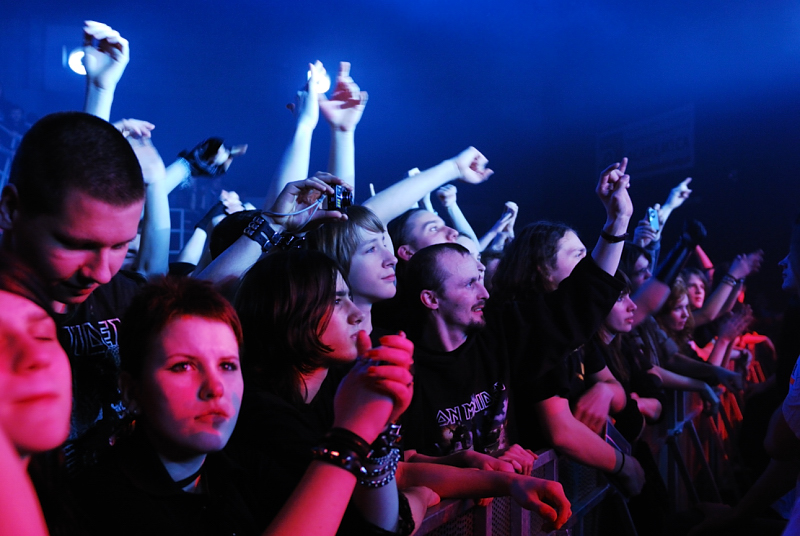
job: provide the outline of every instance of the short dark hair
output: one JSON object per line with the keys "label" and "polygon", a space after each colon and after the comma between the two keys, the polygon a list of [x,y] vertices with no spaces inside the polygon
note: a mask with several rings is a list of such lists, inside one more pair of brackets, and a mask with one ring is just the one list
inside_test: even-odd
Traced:
{"label": "short dark hair", "polygon": [[306,243],[309,249],[321,251],[338,262],[345,277],[349,277],[351,261],[358,247],[364,240],[363,232],[385,233],[386,229],[379,217],[366,207],[354,205],[347,208],[347,220],[328,223],[307,234],[307,239]]}
{"label": "short dark hair", "polygon": [[289,401],[296,402],[301,401],[302,375],[320,366],[323,355],[333,350],[321,342],[320,338],[328,323],[335,302],[337,278],[341,271],[337,263],[325,254],[317,251],[295,249],[271,253],[254,264],[245,275],[236,296],[235,303],[244,331],[244,362],[245,378],[257,388],[267,390]]}
{"label": "short dark hair", "polygon": [[442,291],[446,280],[449,274],[440,266],[440,259],[445,255],[455,253],[464,256],[471,256],[470,252],[462,245],[455,243],[443,243],[425,247],[416,252],[408,262],[401,283],[398,287],[401,307],[409,321],[415,323],[408,326],[412,332],[420,328],[425,319],[426,309],[420,299],[420,295],[423,290],[430,290],[438,293]]}
{"label": "short dark hair", "polygon": [[31,301],[47,312],[50,316],[54,316],[50,300],[44,284],[34,272],[14,255],[7,251],[0,251],[0,290],[16,294]]}
{"label": "short dark hair", "polygon": [[134,152],[127,140],[113,125],[97,117],[82,112],[61,112],[46,116],[34,124],[22,139],[14,157],[8,182],[16,187],[21,208],[32,214],[59,214],[68,191],[78,190],[96,199],[115,206],[127,206],[144,198],[145,190],[141,168]]}
{"label": "short dark hair", "polygon": [[141,288],[124,315],[119,331],[120,368],[136,379],[140,378],[150,346],[155,339],[172,320],[186,316],[200,317],[221,322],[230,326],[234,333],[240,348],[243,342],[242,328],[234,307],[206,281],[180,276],[166,276],[157,279]]}
{"label": "short dark hair", "polygon": [[388,223],[387,228],[395,249],[395,254],[401,245],[408,245],[412,242],[410,234],[410,230],[408,224],[409,219],[414,215],[422,211],[427,211],[423,208],[412,208],[392,220]]}
{"label": "short dark hair", "polygon": [[563,223],[540,221],[526,225],[511,243],[505,248],[505,252],[492,281],[494,297],[499,300],[515,300],[524,299],[534,293],[542,293],[550,291],[547,278],[556,265],[559,242],[572,228]]}

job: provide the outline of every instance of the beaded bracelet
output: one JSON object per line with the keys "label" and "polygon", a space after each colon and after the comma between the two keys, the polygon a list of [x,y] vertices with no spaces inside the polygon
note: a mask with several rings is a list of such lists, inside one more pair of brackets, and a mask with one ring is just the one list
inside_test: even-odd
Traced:
{"label": "beaded bracelet", "polygon": [[394,479],[400,457],[399,449],[394,448],[386,455],[379,458],[369,458],[365,461],[364,474],[359,480],[359,484],[372,488],[379,488],[388,484]]}

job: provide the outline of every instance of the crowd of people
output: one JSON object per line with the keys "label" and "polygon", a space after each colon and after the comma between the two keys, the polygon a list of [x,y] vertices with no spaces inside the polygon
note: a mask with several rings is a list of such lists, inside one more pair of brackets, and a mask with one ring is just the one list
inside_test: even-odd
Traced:
{"label": "crowd of people", "polygon": [[[626,158],[602,170],[595,191],[607,215],[591,252],[570,226],[542,220],[515,230],[519,207],[508,201],[495,225],[480,237],[458,207],[455,181],[475,185],[491,178],[487,158],[473,146],[356,204],[355,132],[368,100],[342,62],[327,98],[329,76],[320,62],[309,64],[309,79],[292,108],[297,125],[259,210],[227,191],[199,222],[176,261],[170,263],[169,192],[192,176],[221,177],[247,147],[230,147],[218,138],[208,138],[166,166],[152,142],[152,123],[131,118],[110,124],[113,95],[129,60],[128,41],[103,23],[85,23],[87,87],[84,111],[51,114],[35,123],[20,141],[0,204],[0,329],[2,344],[0,375],[0,521],[13,534],[410,534],[418,530],[428,508],[443,499],[507,497],[542,517],[545,529],[559,529],[571,518],[571,504],[559,483],[531,476],[539,452],[546,448],[599,471],[626,497],[639,534],[667,534],[667,495],[645,432],[664,418],[666,391],[696,391],[710,414],[718,412],[722,392],[740,397],[757,356],[746,348],[754,313],[741,301],[745,279],[760,269],[762,251],[739,255],[724,269],[713,266],[700,245],[707,233],[699,221],[686,221],[679,242],[661,255],[661,233],[670,216],[691,195],[687,178],[628,233],[634,213]],[[788,491],[800,471],[795,382],[766,437],[771,460],[751,493],[734,508],[709,509],[697,531],[726,530],[758,515],[768,497]],[[329,171],[309,173],[312,136],[321,115],[332,129]],[[784,289],[796,294],[800,235],[795,233],[785,267]],[[449,224],[432,209],[431,197],[439,199]],[[756,406],[771,414],[779,399]],[[617,431],[632,448],[619,449]]]}

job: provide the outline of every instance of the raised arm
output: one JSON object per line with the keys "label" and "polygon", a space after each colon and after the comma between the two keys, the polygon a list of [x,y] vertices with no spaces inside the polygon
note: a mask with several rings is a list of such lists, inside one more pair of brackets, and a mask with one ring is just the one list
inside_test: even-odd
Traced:
{"label": "raised arm", "polygon": [[487,180],[494,172],[486,167],[488,161],[475,147],[469,147],[454,158],[445,161],[416,175],[408,177],[396,183],[367,200],[363,205],[373,211],[382,221],[387,223],[401,214],[426,194],[453,180],[459,179],[467,183],[476,184]]}
{"label": "raised arm", "polygon": [[478,239],[473,229],[467,220],[457,203],[457,189],[455,185],[447,184],[437,189],[435,193],[439,200],[446,209],[455,229],[461,234],[465,235],[478,244]]}
{"label": "raised arm", "polygon": [[295,131],[289,144],[284,151],[281,161],[268,187],[264,206],[271,206],[289,183],[302,180],[309,176],[309,166],[312,136],[318,122],[319,116],[318,91],[322,88],[322,84],[329,79],[322,62],[318,61],[308,65],[310,76],[305,86],[297,92],[295,103],[286,106],[296,117]]}
{"label": "raised arm", "polygon": [[602,172],[596,190],[597,194],[606,209],[607,219],[600,238],[592,253],[594,260],[603,270],[612,275],[616,273],[623,248],[623,242],[627,235],[627,229],[633,210],[633,205],[627,190],[630,185],[630,176],[625,173],[628,162],[628,158],[623,158],[621,163],[612,164]]}
{"label": "raised arm", "polygon": [[725,308],[727,304],[734,305],[728,300],[733,293],[737,294],[740,288],[739,281],[758,271],[763,259],[763,252],[759,250],[746,255],[738,255],[734,260],[728,273],[717,287],[704,303],[702,308],[692,312],[696,326],[707,324],[726,312]]}
{"label": "raised arm", "polygon": [[158,152],[152,143],[151,138],[129,138],[141,166],[146,187],[146,193],[140,246],[133,269],[146,277],[166,273],[168,269],[171,226],[168,197],[169,192],[166,185],[166,168]]}
{"label": "raised arm", "polygon": [[368,94],[360,89],[350,76],[350,62],[340,62],[339,70],[333,92],[329,100],[323,92],[319,94],[319,109],[331,128],[331,143],[328,172],[340,178],[355,187],[355,175],[354,134],[357,126],[360,121],[368,99]]}
{"label": "raised arm", "polygon": [[[271,234],[285,232],[298,233],[309,224],[317,224],[327,221],[346,220],[346,215],[334,210],[324,210],[319,202],[322,195],[334,193],[332,185],[342,185],[349,189],[351,188],[338,178],[325,173],[319,173],[313,177],[300,181],[289,183],[275,202],[262,216],[264,223],[259,228],[259,233]],[[255,240],[243,235],[196,276],[217,283],[222,283],[232,278],[238,278],[258,260],[264,251],[270,248],[271,241],[266,241],[263,246]]]}
{"label": "raised arm", "polygon": [[508,236],[508,241],[514,238],[514,227],[518,211],[518,205],[512,201],[507,201],[505,205],[502,215],[492,227],[478,242],[480,251],[482,251],[488,248],[499,234],[504,233]]}
{"label": "raised arm", "polygon": [[84,107],[85,112],[110,122],[110,113],[116,87],[129,61],[129,42],[117,32],[105,24],[93,21],[86,21],[84,27],[84,54],[83,63],[86,70],[86,91]]}

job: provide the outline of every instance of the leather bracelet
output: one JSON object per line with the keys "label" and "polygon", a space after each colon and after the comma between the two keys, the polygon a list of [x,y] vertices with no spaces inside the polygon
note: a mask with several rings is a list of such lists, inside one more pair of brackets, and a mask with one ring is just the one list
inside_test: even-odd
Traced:
{"label": "leather bracelet", "polygon": [[344,428],[337,427],[330,430],[325,436],[323,440],[323,445],[333,444],[336,446],[341,446],[357,453],[361,459],[365,459],[369,455],[370,447],[366,441],[358,435],[351,431]]}
{"label": "leather bracelet", "polygon": [[368,458],[372,460],[385,456],[398,447],[401,439],[401,425],[389,423],[383,431],[370,446],[370,451]]}
{"label": "leather bracelet", "polygon": [[610,243],[617,243],[621,242],[625,240],[629,237],[629,233],[625,233],[618,236],[612,235],[604,230],[601,230],[600,234],[601,238]]}
{"label": "leather bracelet", "polygon": [[273,238],[276,233],[270,226],[268,221],[263,214],[257,214],[243,231],[243,235],[254,241],[261,246],[262,252],[267,252],[274,245]]}
{"label": "leather bracelet", "polygon": [[362,465],[360,456],[354,451],[325,445],[321,445],[316,447],[312,448],[312,455],[313,459],[329,463],[346,470],[360,479],[364,476],[366,472]]}

